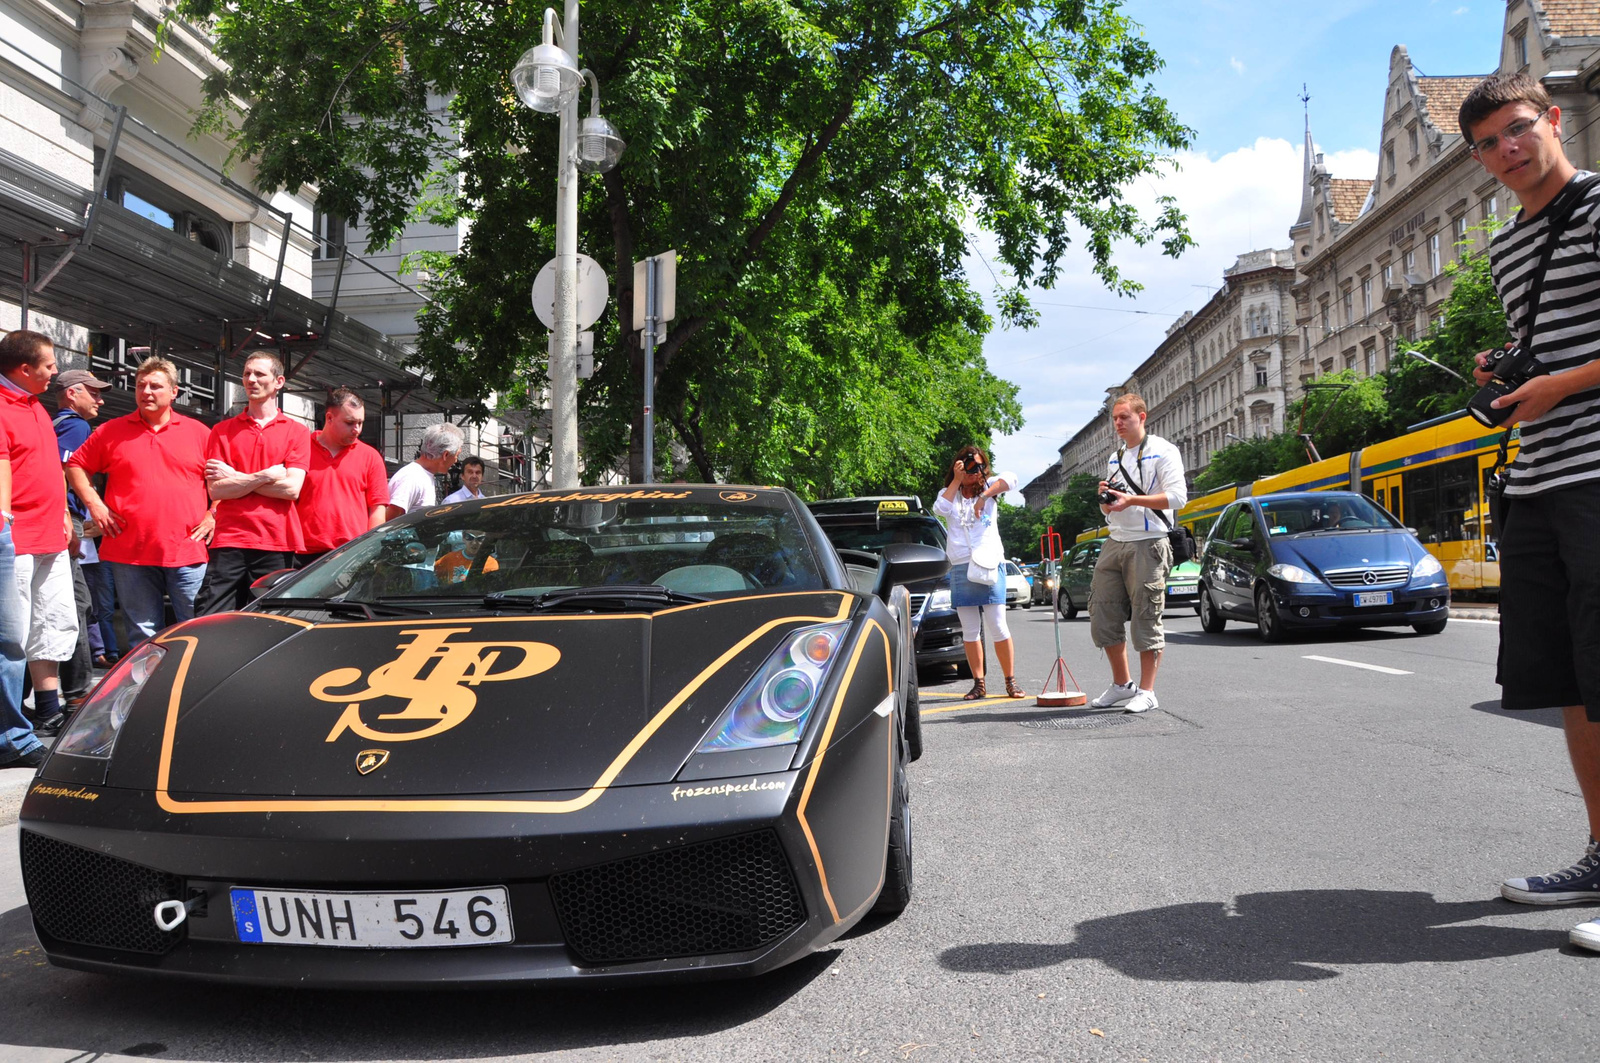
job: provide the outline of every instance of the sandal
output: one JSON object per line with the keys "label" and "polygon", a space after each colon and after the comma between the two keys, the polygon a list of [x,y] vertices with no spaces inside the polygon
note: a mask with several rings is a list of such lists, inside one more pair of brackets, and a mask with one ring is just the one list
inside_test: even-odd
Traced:
{"label": "sandal", "polygon": [[1006,695],[1010,698],[1015,699],[1021,699],[1027,696],[1013,676],[1005,676]]}
{"label": "sandal", "polygon": [[962,700],[976,700],[986,697],[986,690],[985,679],[982,677],[975,677],[973,681],[973,685],[971,689],[968,693],[964,695]]}

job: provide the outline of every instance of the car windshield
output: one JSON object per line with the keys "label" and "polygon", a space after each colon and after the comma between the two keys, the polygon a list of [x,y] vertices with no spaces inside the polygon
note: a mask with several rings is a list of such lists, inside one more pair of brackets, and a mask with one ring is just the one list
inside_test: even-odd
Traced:
{"label": "car windshield", "polygon": [[1393,519],[1363,496],[1348,494],[1334,496],[1290,498],[1281,500],[1261,500],[1260,507],[1264,522],[1271,536],[1276,537],[1313,533],[1382,529],[1387,530],[1400,527]]}
{"label": "car windshield", "polygon": [[825,534],[837,549],[857,549],[881,554],[885,546],[894,543],[915,543],[945,549],[941,525],[931,519],[877,523],[829,525],[824,527]]}
{"label": "car windshield", "polygon": [[374,601],[395,597],[536,596],[564,589],[652,584],[699,598],[729,597],[764,590],[822,590],[824,582],[812,550],[791,510],[746,499],[731,505],[697,491],[684,500],[562,502],[559,496],[523,495],[485,504],[441,507],[418,519],[390,525],[340,548],[273,596]]}

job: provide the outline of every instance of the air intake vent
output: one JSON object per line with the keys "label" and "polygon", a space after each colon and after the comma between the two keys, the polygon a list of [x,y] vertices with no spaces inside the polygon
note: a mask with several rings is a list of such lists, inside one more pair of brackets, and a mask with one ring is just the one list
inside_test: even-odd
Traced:
{"label": "air intake vent", "polygon": [[751,950],[770,943],[805,921],[806,913],[796,882],[776,834],[770,830],[671,849],[553,876],[549,885],[568,944],[586,963],[610,963]]}
{"label": "air intake vent", "polygon": [[182,878],[23,830],[21,834],[21,863],[26,895],[36,921],[52,937],[75,944],[157,955],[166,953],[183,938],[184,928],[164,933],[155,926],[152,913],[157,902],[183,898]]}

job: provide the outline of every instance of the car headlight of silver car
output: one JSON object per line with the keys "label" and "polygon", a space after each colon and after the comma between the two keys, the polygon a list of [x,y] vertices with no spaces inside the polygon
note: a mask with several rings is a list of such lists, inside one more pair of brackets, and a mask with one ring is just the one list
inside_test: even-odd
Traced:
{"label": "car headlight of silver car", "polygon": [[844,623],[807,627],[791,633],[752,677],[697,748],[696,753],[710,753],[797,743],[818,701],[828,672],[838,655],[849,624]]}
{"label": "car headlight of silver car", "polygon": [[1279,563],[1269,567],[1268,574],[1285,582],[1301,584],[1316,584],[1321,582],[1319,578],[1310,572],[1298,566]]}
{"label": "car headlight of silver car", "polygon": [[120,731],[140,693],[165,656],[166,648],[149,641],[120,660],[75,714],[54,747],[54,753],[99,759],[109,759]]}
{"label": "car headlight of silver car", "polygon": [[1414,564],[1411,575],[1414,580],[1443,575],[1443,567],[1438,559],[1431,554],[1426,554]]}

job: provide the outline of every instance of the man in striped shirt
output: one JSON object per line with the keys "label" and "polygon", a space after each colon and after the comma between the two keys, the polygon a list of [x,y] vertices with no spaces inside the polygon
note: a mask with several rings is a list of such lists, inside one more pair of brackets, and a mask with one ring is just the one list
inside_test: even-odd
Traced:
{"label": "man in striped shirt", "polygon": [[[1592,831],[1586,853],[1573,867],[1546,875],[1507,879],[1501,887],[1505,899],[1530,904],[1600,904],[1600,709],[1600,555],[1592,546],[1600,521],[1600,183],[1577,171],[1564,153],[1560,111],[1541,84],[1524,73],[1494,74],[1476,87],[1460,105],[1460,125],[1482,167],[1515,194],[1522,210],[1490,244],[1491,268],[1512,335],[1529,347],[1543,372],[1493,403],[1498,408],[1515,407],[1510,423],[1521,424],[1521,444],[1505,493],[1510,504],[1500,532],[1501,634],[1498,675],[1505,709],[1561,708],[1568,747]],[[1573,928],[1571,944],[1600,952],[1600,919]],[[1534,283],[1547,247],[1552,248],[1536,299]],[[1485,351],[1478,356],[1480,384],[1488,380]]]}

